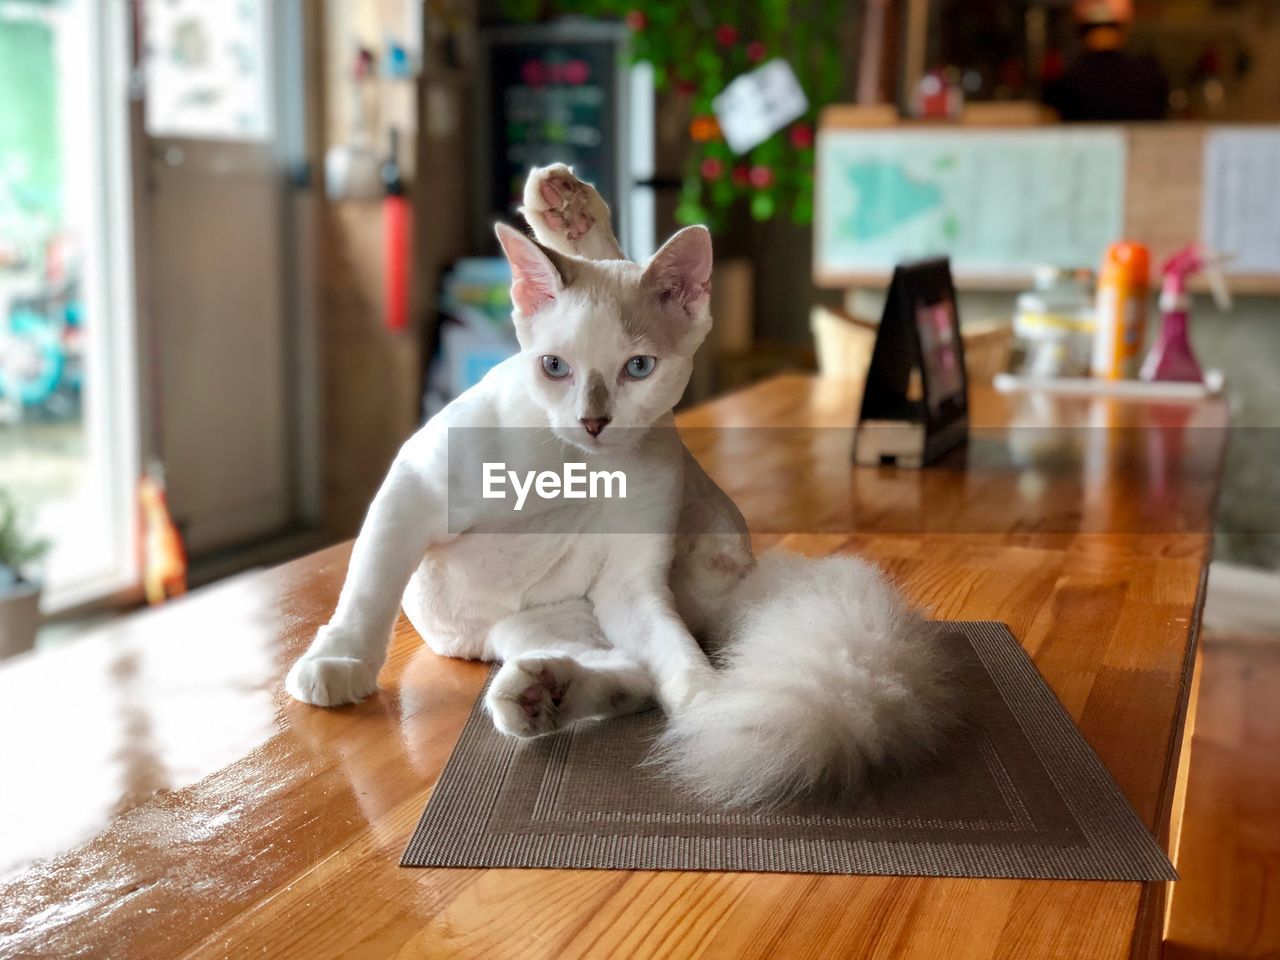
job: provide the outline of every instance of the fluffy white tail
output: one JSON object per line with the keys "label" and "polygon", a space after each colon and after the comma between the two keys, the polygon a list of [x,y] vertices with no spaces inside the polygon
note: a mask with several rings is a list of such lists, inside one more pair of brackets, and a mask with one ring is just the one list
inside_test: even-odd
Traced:
{"label": "fluffy white tail", "polygon": [[711,689],[671,719],[654,757],[683,785],[709,801],[732,806],[776,802],[816,790],[857,788],[874,767],[907,768],[935,753],[955,718],[955,692],[937,628],[912,609],[876,567],[852,557],[840,556],[816,560],[777,550],[762,555],[758,566],[735,590],[717,677]]}

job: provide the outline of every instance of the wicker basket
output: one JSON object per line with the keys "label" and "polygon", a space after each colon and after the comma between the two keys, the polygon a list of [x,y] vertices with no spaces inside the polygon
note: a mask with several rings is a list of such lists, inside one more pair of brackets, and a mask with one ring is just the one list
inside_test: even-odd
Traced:
{"label": "wicker basket", "polygon": [[[822,375],[864,381],[875,343],[877,325],[844,312],[816,305],[811,312],[811,327],[815,340],[819,369]],[[961,329],[964,348],[966,373],[971,384],[989,384],[996,374],[1007,370],[1012,342],[1011,324],[996,320],[982,320],[963,324]]]}

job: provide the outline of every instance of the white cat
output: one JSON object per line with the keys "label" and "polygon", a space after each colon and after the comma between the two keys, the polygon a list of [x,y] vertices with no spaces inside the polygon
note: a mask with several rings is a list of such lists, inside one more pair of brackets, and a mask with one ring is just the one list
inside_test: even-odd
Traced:
{"label": "white cat", "polygon": [[[602,198],[561,164],[531,172],[523,210],[539,243],[507,225],[496,229],[513,271],[514,322],[521,350],[433,418],[402,447],[362,526],[334,615],[286,677],[287,691],[299,700],[325,707],[357,701],[375,692],[398,607],[435,651],[446,656],[501,660],[485,701],[499,731],[522,738],[550,733],[580,719],[633,713],[657,701],[670,718],[659,755],[672,775],[710,800],[734,805],[776,800],[822,786],[856,786],[873,765],[905,765],[936,750],[953,713],[946,667],[932,627],[908,607],[875,568],[850,556],[813,561],[778,551],[755,560],[741,513],[691,457],[673,428],[672,410],[689,380],[693,354],[710,329],[711,235],[701,226],[678,231],[643,267],[623,258]],[[490,445],[517,437],[527,465],[557,469],[568,459],[628,475],[628,499],[558,501],[530,497],[520,513],[498,513],[460,488],[460,462],[488,458]],[[720,647],[713,668],[693,634]]]}

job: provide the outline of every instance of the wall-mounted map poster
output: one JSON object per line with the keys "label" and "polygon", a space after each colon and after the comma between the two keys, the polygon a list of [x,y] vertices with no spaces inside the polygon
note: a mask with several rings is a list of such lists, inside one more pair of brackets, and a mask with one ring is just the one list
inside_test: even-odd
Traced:
{"label": "wall-mounted map poster", "polygon": [[818,148],[815,249],[815,270],[820,279],[890,272],[902,260],[948,255],[958,278],[1029,276],[1034,266],[1095,267],[1107,246],[1123,233],[1126,143],[1120,131],[925,131],[834,129],[821,132]]}

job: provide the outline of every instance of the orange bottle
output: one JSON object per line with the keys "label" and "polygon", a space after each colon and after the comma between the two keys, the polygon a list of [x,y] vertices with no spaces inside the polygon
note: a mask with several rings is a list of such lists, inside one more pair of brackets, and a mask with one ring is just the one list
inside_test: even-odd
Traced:
{"label": "orange bottle", "polygon": [[1114,380],[1135,376],[1145,337],[1150,265],[1149,251],[1143,244],[1128,242],[1121,242],[1109,245],[1101,267],[1097,289],[1095,331],[1091,368],[1093,375],[1105,379]]}
{"label": "orange bottle", "polygon": [[187,558],[179,533],[168,508],[162,468],[153,463],[139,482],[138,491],[142,532],[140,540],[144,590],[147,603],[154,605],[186,592]]}

